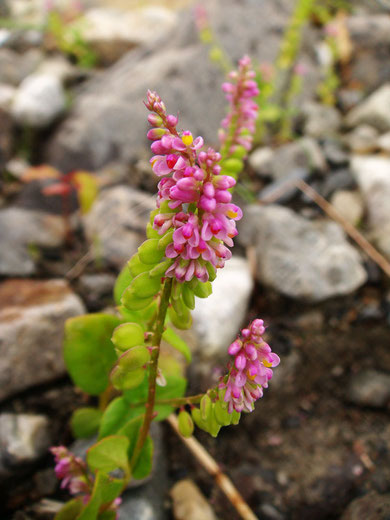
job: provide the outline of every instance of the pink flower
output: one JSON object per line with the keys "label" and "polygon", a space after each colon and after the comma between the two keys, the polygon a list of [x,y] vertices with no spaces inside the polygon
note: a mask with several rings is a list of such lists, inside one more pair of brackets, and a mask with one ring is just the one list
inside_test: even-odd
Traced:
{"label": "pink flower", "polygon": [[220,389],[225,390],[224,396],[224,400],[228,405],[228,410],[230,414],[234,409],[238,412],[244,411],[251,412],[254,408],[254,402],[263,395],[263,388],[268,388],[268,382],[272,377],[272,368],[277,366],[280,362],[279,356],[272,352],[270,346],[263,340],[262,336],[265,331],[263,320],[256,319],[245,329],[241,330],[241,337],[239,337],[229,346],[228,351],[230,355],[234,357],[234,362],[230,364],[227,376],[223,377],[219,385]]}
{"label": "pink flower", "polygon": [[88,484],[86,465],[82,459],[73,455],[65,446],[59,446],[50,448],[51,453],[54,455],[56,464],[55,467],[55,472],[58,479],[62,481],[61,488],[68,488],[71,494],[85,494],[90,492],[90,488]]}

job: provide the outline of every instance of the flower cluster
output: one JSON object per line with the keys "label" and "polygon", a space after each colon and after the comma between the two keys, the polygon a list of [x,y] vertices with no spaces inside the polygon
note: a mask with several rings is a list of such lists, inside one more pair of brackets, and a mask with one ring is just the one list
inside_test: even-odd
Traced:
{"label": "flower cluster", "polygon": [[80,458],[73,455],[65,446],[60,446],[49,449],[55,458],[55,472],[58,479],[62,481],[61,488],[68,488],[71,494],[89,494],[90,489],[85,462]]}
{"label": "flower cluster", "polygon": [[233,238],[237,233],[235,221],[241,218],[242,213],[239,207],[231,203],[232,194],[228,190],[235,185],[235,180],[227,175],[222,175],[219,163],[221,155],[211,148],[202,151],[203,143],[202,137],[193,138],[191,132],[187,131],[179,133],[177,127],[178,120],[176,116],[167,114],[165,106],[157,94],[149,91],[145,105],[152,112],[147,119],[153,127],[147,134],[148,138],[153,141],[151,148],[154,154],[151,160],[152,167],[157,176],[162,177],[158,185],[158,195],[157,204],[161,211],[154,218],[153,227],[161,235],[173,230],[172,241],[166,248],[165,256],[174,261],[165,274],[169,277],[175,277],[179,282],[190,281],[194,276],[203,282],[207,281],[214,268],[223,267],[226,260],[232,256],[229,248],[233,245]]}
{"label": "flower cluster", "polygon": [[251,412],[254,407],[253,403],[263,395],[263,388],[267,388],[268,382],[273,376],[272,367],[276,367],[280,361],[279,357],[271,351],[270,346],[263,340],[262,336],[265,332],[264,321],[256,318],[249,326],[241,331],[241,338],[239,337],[231,344],[228,350],[229,354],[234,357],[234,362],[229,364],[229,373],[220,381],[219,389],[226,389],[224,396],[224,401],[228,403],[228,410],[230,414],[234,409],[238,412],[245,411]]}
{"label": "flower cluster", "polygon": [[222,146],[226,147],[228,153],[233,153],[239,144],[243,146],[248,152],[251,148],[257,115],[258,107],[253,98],[259,94],[259,90],[256,82],[254,79],[255,73],[251,68],[251,61],[248,56],[244,56],[239,62],[239,67],[238,71],[233,71],[229,73],[229,78],[232,82],[226,82],[222,84],[222,88],[230,105],[228,114],[221,123],[222,127],[219,132],[219,136]]}

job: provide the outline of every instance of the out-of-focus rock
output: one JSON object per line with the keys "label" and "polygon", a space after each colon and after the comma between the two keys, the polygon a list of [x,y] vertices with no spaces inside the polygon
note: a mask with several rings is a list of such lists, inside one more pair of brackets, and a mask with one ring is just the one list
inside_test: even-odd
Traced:
{"label": "out-of-focus rock", "polygon": [[29,387],[53,380],[65,373],[65,368],[62,353],[62,341],[65,319],[79,315],[84,312],[84,307],[79,297],[74,294],[64,280],[41,281],[20,279],[3,282],[0,286],[0,400]]}
{"label": "out-of-focus rock", "polygon": [[38,49],[31,49],[24,53],[20,54],[9,49],[4,48],[0,49],[0,82],[14,86],[18,86],[26,77],[34,72],[43,58],[43,53]]}
{"label": "out-of-focus rock", "polygon": [[363,217],[364,209],[363,201],[360,192],[354,191],[341,190],[334,193],[331,199],[331,203],[342,217],[348,222],[353,225],[357,226]]}
{"label": "out-of-focus rock", "polygon": [[12,86],[8,85],[4,83],[0,83],[0,109],[5,111],[9,110],[11,106],[16,92],[16,88]]}
{"label": "out-of-focus rock", "polygon": [[0,240],[1,244],[0,253],[0,275],[13,276],[28,276],[35,272],[35,262],[32,250],[41,247],[50,248],[54,248],[63,244],[65,237],[65,226],[63,218],[38,211],[33,211],[12,207],[0,211]]}
{"label": "out-of-focus rock", "polygon": [[95,257],[120,269],[130,258],[145,238],[145,229],[150,216],[150,212],[155,208],[155,198],[149,195],[126,186],[118,186],[101,191],[90,212],[84,218],[85,233],[89,241],[93,246]]}
{"label": "out-of-focus rock", "polygon": [[390,159],[386,157],[374,156],[353,156],[351,163],[351,168],[354,176],[358,184],[368,211],[368,221],[372,235],[371,237],[374,241],[379,249],[390,259]]}
{"label": "out-of-focus rock", "polygon": [[320,147],[314,139],[310,137],[305,137],[291,143],[283,145],[275,150],[271,163],[271,175],[275,180],[286,179],[292,170],[303,169],[309,172],[313,170],[325,171],[327,167],[324,156]]}
{"label": "out-of-focus rock", "polygon": [[216,517],[211,507],[196,485],[190,480],[186,479],[178,482],[174,485],[170,492],[173,503],[173,512],[175,520],[216,520]]}
{"label": "out-of-focus rock", "polygon": [[[386,13],[369,15],[365,14],[351,16],[346,19],[346,27],[354,49],[352,59],[349,65],[350,69],[350,74],[354,81],[360,83],[365,91],[371,91],[377,88],[385,82],[390,80],[390,18]],[[380,1],[375,3],[380,7]],[[353,5],[355,8],[355,0],[354,0]]]}
{"label": "out-of-focus rock", "polygon": [[380,494],[375,491],[371,491],[362,497],[357,498],[351,502],[339,520],[388,520],[390,513],[390,494]]}
{"label": "out-of-focus rock", "polygon": [[274,153],[273,149],[269,147],[262,147],[254,150],[250,155],[248,161],[251,167],[259,177],[266,177],[270,176],[271,172],[272,165],[272,161]]}
{"label": "out-of-focus rock", "polygon": [[12,115],[19,124],[26,125],[38,128],[46,127],[55,121],[65,109],[66,103],[65,94],[60,80],[55,76],[39,74],[29,76],[22,82],[16,95],[12,107]]}
{"label": "out-of-focus rock", "polygon": [[19,470],[22,467],[37,460],[46,453],[51,443],[48,418],[42,415],[15,414],[9,413],[0,414],[0,479],[8,477]]}
{"label": "out-of-focus rock", "polygon": [[313,302],[324,300],[331,297],[351,293],[365,282],[367,276],[361,264],[359,253],[347,242],[342,228],[335,223],[325,220],[312,222],[296,214],[292,210],[275,205],[265,207],[251,206],[247,207],[240,225],[239,241],[244,245],[255,245],[257,254],[257,277],[263,283],[290,297]]}
{"label": "out-of-focus rock", "polygon": [[347,391],[347,396],[349,400],[358,405],[363,406],[367,406],[377,408],[386,408],[390,403],[390,375],[373,369],[368,369],[356,374],[351,377]]}
{"label": "out-of-focus rock", "polygon": [[[11,117],[8,112],[1,108],[0,109],[0,169],[2,169],[5,162],[11,157],[14,142],[13,141],[13,133],[14,125]],[[1,236],[1,229],[0,234]]]}
{"label": "out-of-focus rock", "polygon": [[344,190],[356,188],[356,181],[355,181],[351,171],[348,169],[340,169],[342,170],[335,171],[330,175],[326,176],[321,188],[320,192],[323,197],[327,198],[333,193],[338,190]]}
{"label": "out-of-focus rock", "polygon": [[83,37],[86,42],[99,57],[101,62],[109,64],[114,62],[130,49],[137,46],[151,44],[167,35],[174,27],[177,22],[177,14],[172,10],[159,6],[151,6],[142,8],[125,11],[118,9],[99,7],[88,10],[80,21]]}
{"label": "out-of-focus rock", "polygon": [[244,258],[232,257],[222,270],[218,271],[217,277],[213,284],[213,294],[205,299],[197,299],[195,308],[193,312],[194,330],[197,337],[197,348],[201,356],[206,358],[225,354],[227,346],[231,343],[237,334],[246,314],[250,296],[253,288],[253,282],[248,263]]}
{"label": "out-of-focus rock", "polygon": [[323,152],[327,161],[331,166],[340,167],[347,166],[349,162],[349,156],[342,145],[339,139],[327,138],[323,140],[322,146]]}
{"label": "out-of-focus rock", "polygon": [[377,90],[348,113],[345,119],[345,123],[350,127],[355,127],[359,125],[364,124],[372,126],[381,132],[386,132],[390,130],[390,83],[386,83]]}
{"label": "out-of-focus rock", "polygon": [[36,71],[36,74],[41,75],[46,75],[56,77],[61,83],[65,84],[70,82],[76,79],[81,75],[77,68],[70,63],[64,56],[60,55],[47,58],[39,65]]}
{"label": "out-of-focus rock", "polygon": [[312,102],[305,102],[302,108],[302,114],[304,121],[303,129],[305,134],[314,138],[322,138],[337,133],[341,124],[341,117],[338,111],[334,107]]}
{"label": "out-of-focus rock", "polygon": [[381,135],[378,139],[377,144],[379,149],[389,155],[390,153],[390,132],[386,132],[385,134]]}
{"label": "out-of-focus rock", "polygon": [[348,134],[343,137],[344,142],[348,145],[349,149],[353,152],[363,154],[367,154],[376,150],[378,146],[378,138],[379,132],[373,127],[366,124],[362,124],[358,126]]}

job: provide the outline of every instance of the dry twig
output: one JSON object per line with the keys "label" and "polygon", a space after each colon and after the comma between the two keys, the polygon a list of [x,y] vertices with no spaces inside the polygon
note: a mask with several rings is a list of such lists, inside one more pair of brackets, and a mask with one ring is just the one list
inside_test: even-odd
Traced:
{"label": "dry twig", "polygon": [[167,420],[183,442],[208,473],[213,476],[217,484],[233,505],[243,520],[259,520],[246,503],[232,482],[221,470],[217,463],[199,442],[194,437],[184,438],[180,433],[178,426],[178,421],[175,415],[171,414],[167,419]]}

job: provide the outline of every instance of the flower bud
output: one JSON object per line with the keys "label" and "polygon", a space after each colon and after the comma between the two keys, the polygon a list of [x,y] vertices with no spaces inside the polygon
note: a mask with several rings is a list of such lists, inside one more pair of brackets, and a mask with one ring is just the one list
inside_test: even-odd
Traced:
{"label": "flower bud", "polygon": [[179,430],[182,435],[182,436],[187,438],[192,436],[194,429],[194,424],[192,419],[189,413],[184,410],[183,410],[179,413],[178,420],[178,424]]}

